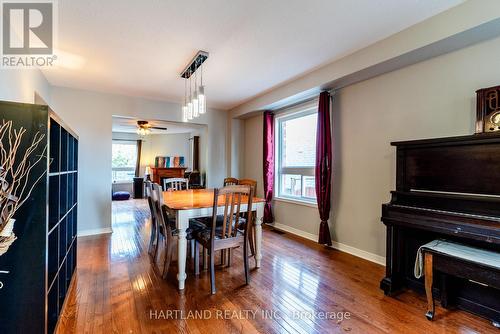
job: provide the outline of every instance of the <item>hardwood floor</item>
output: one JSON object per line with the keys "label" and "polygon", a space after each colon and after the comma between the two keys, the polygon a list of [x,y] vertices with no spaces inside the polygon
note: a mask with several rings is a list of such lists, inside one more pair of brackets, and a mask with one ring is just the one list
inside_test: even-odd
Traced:
{"label": "hardwood floor", "polygon": [[461,311],[447,311],[438,306],[434,322],[427,321],[424,315],[426,307],[425,296],[408,291],[395,298],[386,297],[379,288],[379,281],[383,277],[384,267],[297,237],[265,229],[263,235],[263,256],[262,269],[253,269],[255,261],[251,261],[251,284],[244,286],[244,273],[240,250],[234,251],[232,267],[220,268],[216,273],[217,295],[210,295],[209,273],[204,270],[198,278],[193,275],[192,265],[188,263],[188,276],[184,293],[176,290],[175,263],[171,266],[168,280],[162,280],[152,266],[147,250],[150,223],[147,203],[141,199],[122,202],[113,202],[113,235],[80,238],[78,246],[78,269],[58,327],[58,333],[274,333],[479,333],[499,333],[488,321]]}

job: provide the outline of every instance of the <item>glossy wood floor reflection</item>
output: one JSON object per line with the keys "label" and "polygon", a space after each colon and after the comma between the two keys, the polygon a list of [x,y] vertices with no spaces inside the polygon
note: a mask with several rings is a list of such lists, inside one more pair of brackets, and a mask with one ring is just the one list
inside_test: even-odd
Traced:
{"label": "glossy wood floor reflection", "polygon": [[[213,296],[209,294],[209,272],[202,272],[199,278],[194,277],[192,265],[188,265],[188,275],[185,292],[177,292],[174,263],[169,279],[165,281],[153,269],[146,249],[150,226],[146,201],[139,200],[113,203],[113,235],[80,238],[78,248],[78,266],[76,278],[58,328],[58,333],[233,333],[451,333],[499,333],[487,321],[460,311],[448,311],[438,307],[435,321],[430,322],[423,317],[426,306],[425,297],[408,291],[395,299],[384,296],[378,285],[384,271],[383,267],[341,252],[320,246],[310,241],[265,229],[263,235],[263,268],[251,270],[251,284],[245,287],[241,251],[237,249],[231,268],[219,268],[216,274],[218,292]],[[349,312],[349,319],[341,319],[342,312]],[[316,312],[333,312],[324,315]]]}

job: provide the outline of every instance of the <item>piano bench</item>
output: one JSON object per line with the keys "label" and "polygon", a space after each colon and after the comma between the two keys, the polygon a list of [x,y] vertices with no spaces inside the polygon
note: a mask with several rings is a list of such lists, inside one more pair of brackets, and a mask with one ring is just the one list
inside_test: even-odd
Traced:
{"label": "piano bench", "polygon": [[[425,290],[427,299],[427,309],[426,316],[428,320],[432,320],[435,313],[435,307],[432,293],[433,283],[433,274],[434,270],[457,277],[463,278],[478,284],[489,286],[496,289],[500,289],[500,253],[468,246],[443,240],[435,240],[419,248],[419,252],[423,253],[424,259]],[[493,321],[493,325],[497,328],[500,324],[497,321]],[[417,264],[418,260],[419,253],[417,256]]]}

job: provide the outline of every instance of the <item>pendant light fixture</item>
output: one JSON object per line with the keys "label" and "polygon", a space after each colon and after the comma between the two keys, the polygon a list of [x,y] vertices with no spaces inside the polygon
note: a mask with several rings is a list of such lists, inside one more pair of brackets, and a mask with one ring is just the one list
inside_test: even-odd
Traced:
{"label": "pendant light fixture", "polygon": [[185,79],[185,87],[184,102],[182,108],[182,118],[183,122],[188,122],[188,114],[187,97],[187,82]]}
{"label": "pendant light fixture", "polygon": [[195,118],[199,117],[199,105],[198,98],[197,79],[197,74],[195,71],[194,75],[195,79],[194,80],[194,89],[192,98],[193,110],[193,118]]}
{"label": "pendant light fixture", "polygon": [[[193,59],[180,75],[185,81],[185,86],[184,103],[182,107],[182,118],[184,122],[192,120],[206,113],[206,101],[205,88],[203,84],[203,67],[202,65],[208,57],[208,53],[200,50]],[[198,75],[197,71],[200,67],[200,85],[198,85],[198,81],[197,79]],[[187,80],[189,80],[189,93],[187,89]],[[193,85],[193,74],[194,76],[194,88]]]}
{"label": "pendant light fixture", "polygon": [[[187,106],[188,108],[188,120],[192,120],[193,118],[193,104],[191,100],[191,96],[192,96],[191,92],[192,92],[191,78],[189,78],[189,97],[190,99]],[[190,75],[191,77],[191,74]]]}
{"label": "pendant light fixture", "polygon": [[206,106],[205,93],[203,83],[203,64],[199,67],[201,67],[200,72],[201,72],[200,85],[198,89],[198,94],[199,110],[199,114],[205,114],[206,112]]}

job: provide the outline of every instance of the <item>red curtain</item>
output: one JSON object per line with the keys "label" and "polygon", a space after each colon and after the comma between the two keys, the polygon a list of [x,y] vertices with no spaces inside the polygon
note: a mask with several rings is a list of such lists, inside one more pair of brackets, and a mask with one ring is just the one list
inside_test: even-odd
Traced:
{"label": "red curtain", "polygon": [[318,243],[331,246],[332,244],[328,224],[331,202],[332,162],[332,147],[331,136],[330,113],[330,94],[327,92],[322,92],[319,98],[316,145],[315,187],[317,199],[318,208],[321,221],[320,226]]}
{"label": "red curtain", "polygon": [[275,149],[274,140],[274,114],[265,110],[263,120],[264,121],[263,128],[263,174],[264,196],[266,201],[264,209],[263,223],[273,223],[274,219],[272,211],[272,202],[274,186],[274,162],[275,158],[274,154]]}

